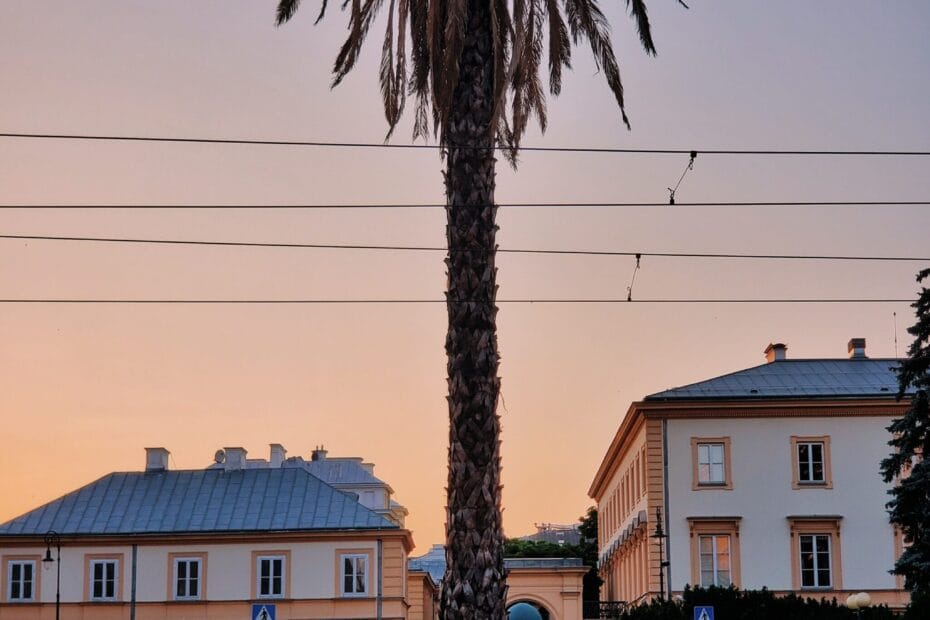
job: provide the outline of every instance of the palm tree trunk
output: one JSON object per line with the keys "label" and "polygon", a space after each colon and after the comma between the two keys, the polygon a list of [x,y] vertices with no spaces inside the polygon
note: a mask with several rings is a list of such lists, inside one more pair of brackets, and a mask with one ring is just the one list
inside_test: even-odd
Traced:
{"label": "palm tree trunk", "polygon": [[448,335],[446,340],[450,426],[446,556],[447,566],[443,583],[440,616],[443,620],[463,619],[498,620],[505,618],[506,593],[500,499],[499,419],[495,411],[500,387],[496,330],[496,208],[494,204],[495,164],[493,133],[489,129],[493,113],[493,46],[488,0],[468,0],[465,41],[460,62],[459,82],[456,87],[445,133],[448,147],[445,177],[447,200]]}

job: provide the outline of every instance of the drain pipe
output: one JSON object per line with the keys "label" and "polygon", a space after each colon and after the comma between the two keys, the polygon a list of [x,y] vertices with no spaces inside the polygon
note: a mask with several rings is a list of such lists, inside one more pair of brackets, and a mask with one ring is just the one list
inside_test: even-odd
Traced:
{"label": "drain pipe", "polygon": [[382,573],[383,561],[383,540],[379,538],[377,541],[377,581],[376,604],[376,616],[377,620],[382,620],[383,612],[383,577]]}
{"label": "drain pipe", "polygon": [[130,613],[130,620],[135,620],[136,614],[136,597],[137,575],[137,559],[138,547],[137,543],[132,545],[131,560],[131,590]]}

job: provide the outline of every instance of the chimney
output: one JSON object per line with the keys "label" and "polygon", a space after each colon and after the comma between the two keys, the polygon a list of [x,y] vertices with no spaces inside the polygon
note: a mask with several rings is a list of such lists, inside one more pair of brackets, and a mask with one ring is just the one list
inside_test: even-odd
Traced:
{"label": "chimney", "polygon": [[867,357],[865,353],[866,343],[866,338],[851,338],[848,343],[848,353],[850,359],[866,359]]}
{"label": "chimney", "polygon": [[276,444],[270,444],[270,468],[279,468],[283,465],[286,455],[286,449],[280,444],[274,443]]}
{"label": "chimney", "polygon": [[769,363],[777,361],[782,361],[786,359],[787,346],[782,343],[776,343],[774,344],[770,343],[766,348],[764,352],[767,362]]}
{"label": "chimney", "polygon": [[325,460],[328,453],[322,445],[312,451],[311,458],[312,461],[321,461]]}
{"label": "chimney", "polygon": [[225,460],[224,469],[227,471],[231,471],[242,470],[246,468],[246,459],[247,451],[241,447],[224,447],[225,455]]}
{"label": "chimney", "polygon": [[151,448],[145,448],[146,456],[146,463],[145,472],[162,472],[168,470],[168,465],[170,452],[166,449],[162,447],[155,447]]}

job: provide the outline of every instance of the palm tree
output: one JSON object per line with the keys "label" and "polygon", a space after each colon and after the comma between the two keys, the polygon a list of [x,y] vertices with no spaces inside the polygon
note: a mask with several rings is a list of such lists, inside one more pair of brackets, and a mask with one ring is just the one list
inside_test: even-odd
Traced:
{"label": "palm tree", "polygon": [[[403,113],[408,92],[415,97],[414,138],[436,135],[445,157],[447,233],[447,293],[448,332],[446,341],[450,427],[446,539],[446,566],[440,606],[441,619],[504,619],[506,593],[500,499],[499,419],[496,410],[500,386],[496,323],[496,207],[494,202],[496,149],[499,145],[513,165],[529,118],[535,115],[543,132],[546,127],[546,98],[540,76],[545,40],[548,44],[548,89],[554,96],[560,93],[562,68],[570,68],[571,45],[587,41],[620,109],[622,120],[629,128],[618,67],[610,41],[608,22],[594,0],[445,0],[390,0],[380,67],[380,84],[389,137]],[[385,0],[342,0],[349,15],[349,36],[335,58],[333,87],[355,66],[367,32]],[[646,53],[655,54],[644,0],[625,0]],[[277,25],[292,19],[301,0],[278,0]],[[323,0],[316,22],[324,18],[328,0]],[[411,74],[407,74],[408,33]]]}

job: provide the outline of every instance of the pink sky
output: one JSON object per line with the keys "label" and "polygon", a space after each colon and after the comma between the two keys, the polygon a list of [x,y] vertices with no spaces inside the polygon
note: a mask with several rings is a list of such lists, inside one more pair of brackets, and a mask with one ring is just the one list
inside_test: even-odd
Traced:
{"label": "pink sky", "polygon": [[[263,457],[273,441],[302,456],[321,443],[334,455],[366,457],[409,509],[418,552],[442,540],[446,444],[444,308],[436,306],[112,306],[0,305],[0,521],[15,516],[111,471],[141,469],[144,446],[166,446],[176,468],[206,467],[218,447],[240,445]],[[550,103],[550,132],[529,134],[524,143],[553,146],[930,150],[928,6],[923,3],[693,1],[689,12],[670,0],[649,2],[659,57],[645,58],[620,1],[608,3],[634,131],[627,133],[587,50],[577,49],[560,99]],[[99,133],[380,142],[386,132],[376,83],[382,25],[376,25],[358,70],[333,92],[327,73],[344,32],[343,15],[313,29],[313,2],[286,28],[273,28],[273,2],[90,1],[37,3],[23,0],[0,3],[0,132]],[[786,341],[790,357],[843,357],[849,337],[866,337],[870,356],[894,355],[892,312],[898,312],[899,351],[905,350],[912,314],[906,304],[725,306],[721,305],[538,305],[504,305],[500,311],[505,525],[508,535],[528,534],[535,522],[572,522],[588,507],[587,486],[630,401],[659,390],[758,364],[767,342]],[[414,151],[51,142],[0,139],[0,204],[219,204],[442,202],[440,161],[433,151]],[[445,278],[441,254],[242,248],[127,246],[0,240],[0,287],[4,298],[44,297],[441,298]],[[502,209],[500,247],[612,250],[893,255],[927,256],[928,207],[545,209]],[[331,243],[443,245],[441,210],[378,211],[28,210],[0,209],[0,233]],[[678,193],[679,201],[798,200],[928,200],[928,158],[742,158],[700,155]],[[665,259],[645,256],[633,290],[636,298],[837,297],[914,297],[917,263],[842,263]],[[687,157],[525,153],[518,174],[500,165],[497,196],[501,202],[664,201],[687,162]],[[500,297],[625,297],[633,262],[630,258],[500,255]],[[409,141],[409,118],[393,140]]]}

